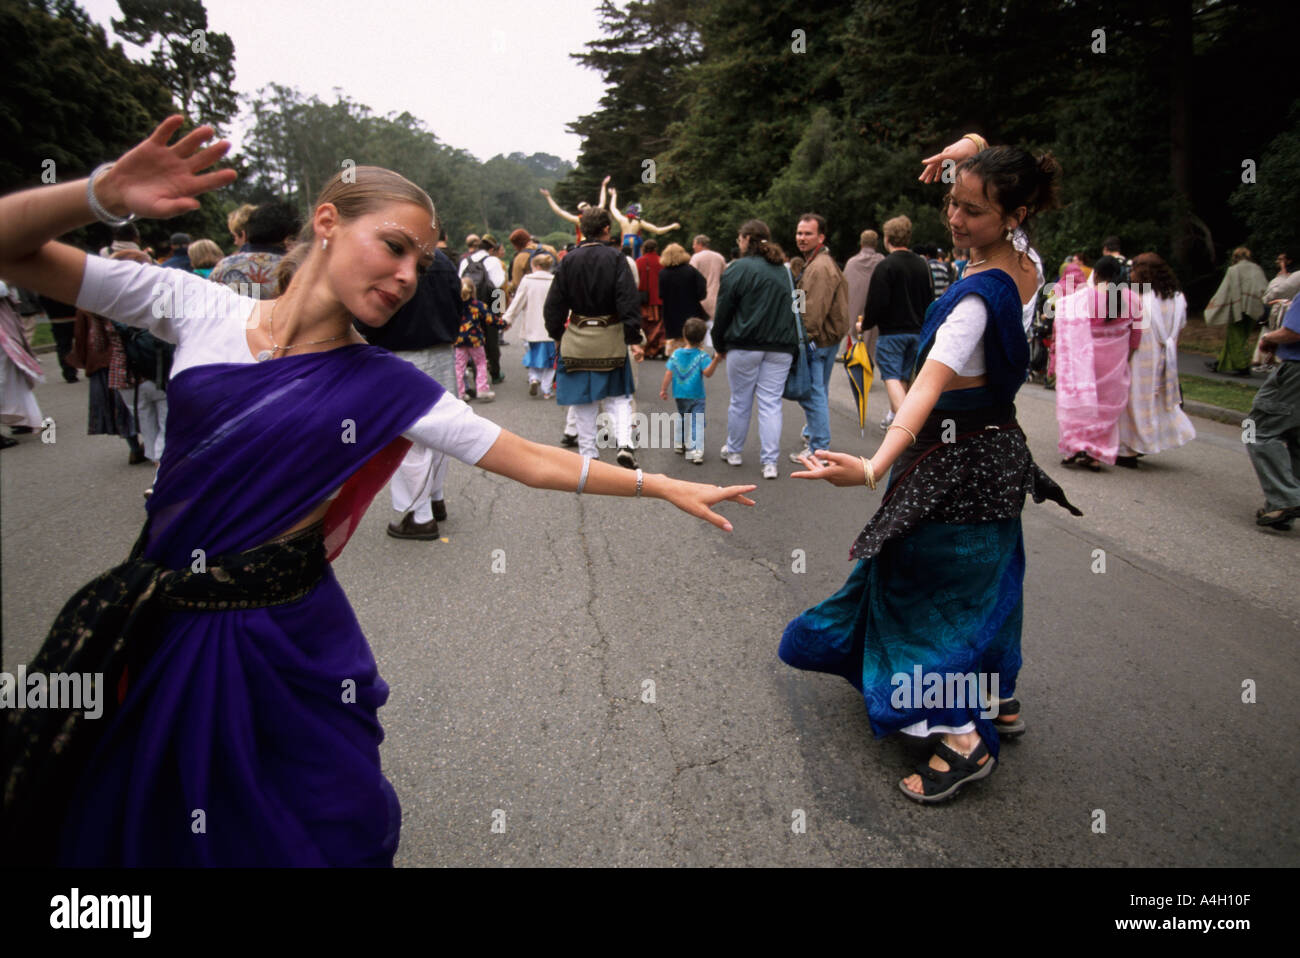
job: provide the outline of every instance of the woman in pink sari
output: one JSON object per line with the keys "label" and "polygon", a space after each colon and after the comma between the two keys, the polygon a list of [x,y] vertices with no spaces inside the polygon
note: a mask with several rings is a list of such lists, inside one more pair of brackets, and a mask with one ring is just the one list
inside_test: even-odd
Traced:
{"label": "woman in pink sari", "polygon": [[1120,275],[1120,262],[1112,257],[1102,257],[1095,266],[1096,288],[1085,287],[1064,297],[1057,303],[1055,326],[1057,416],[1060,435],[1058,447],[1066,466],[1080,465],[1097,473],[1103,463],[1114,465],[1118,451],[1119,421],[1128,403],[1130,383],[1129,361],[1141,341],[1140,300],[1124,286],[1113,285]]}

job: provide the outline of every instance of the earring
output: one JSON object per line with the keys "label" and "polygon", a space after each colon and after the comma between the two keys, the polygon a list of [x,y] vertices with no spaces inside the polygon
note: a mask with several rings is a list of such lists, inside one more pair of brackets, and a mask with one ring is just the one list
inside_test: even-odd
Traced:
{"label": "earring", "polygon": [[1005,233],[1004,238],[1008,241],[1012,240],[1014,235],[1014,231],[1008,228]]}
{"label": "earring", "polygon": [[326,250],[327,248],[328,243],[328,239],[323,239],[322,242],[322,250]]}

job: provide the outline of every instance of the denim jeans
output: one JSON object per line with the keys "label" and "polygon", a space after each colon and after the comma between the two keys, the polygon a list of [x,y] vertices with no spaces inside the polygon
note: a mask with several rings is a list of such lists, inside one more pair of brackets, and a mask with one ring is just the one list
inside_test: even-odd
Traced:
{"label": "denim jeans", "polygon": [[[684,445],[686,451],[703,450],[705,426],[705,398],[696,399],[676,399],[675,402],[679,416],[673,423],[674,446]],[[685,431],[685,440],[683,443],[683,427]]]}
{"label": "denim jeans", "polygon": [[806,416],[806,426],[803,431],[804,437],[813,451],[830,449],[830,435],[828,401],[828,389],[839,345],[836,343],[826,347],[816,347],[810,359],[810,374],[812,382],[812,391],[809,398],[800,402]]}
{"label": "denim jeans", "polygon": [[733,349],[724,354],[730,391],[727,445],[729,451],[738,453],[742,451],[748,431],[754,400],[757,395],[761,464],[776,463],[779,456],[782,425],[782,394],[793,356],[788,352]]}

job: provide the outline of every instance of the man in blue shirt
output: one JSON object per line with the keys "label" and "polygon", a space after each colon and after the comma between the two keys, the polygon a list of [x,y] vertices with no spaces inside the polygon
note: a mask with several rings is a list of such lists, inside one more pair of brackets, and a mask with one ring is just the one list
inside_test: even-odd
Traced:
{"label": "man in blue shirt", "polygon": [[1300,516],[1300,481],[1295,464],[1300,462],[1300,296],[1290,304],[1279,328],[1260,336],[1259,347],[1262,352],[1275,352],[1280,363],[1258,391],[1247,420],[1247,428],[1253,423],[1255,441],[1247,443],[1247,450],[1266,498],[1265,507],[1256,512],[1256,524],[1283,530],[1291,529],[1293,520]]}

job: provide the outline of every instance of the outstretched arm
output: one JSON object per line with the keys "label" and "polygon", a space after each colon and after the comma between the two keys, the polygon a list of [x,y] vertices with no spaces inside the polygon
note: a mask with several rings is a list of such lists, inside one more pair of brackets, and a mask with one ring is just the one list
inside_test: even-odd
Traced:
{"label": "outstretched arm", "polygon": [[[956,375],[954,370],[936,360],[927,360],[908,391],[893,421],[899,428],[890,428],[870,461],[876,479],[882,482],[901,453],[913,443],[912,434],[918,434],[932,410],[939,396]],[[805,471],[792,473],[792,478],[824,479],[838,486],[862,485],[865,481],[865,472],[859,456],[834,452],[813,450],[815,457],[830,464],[822,467],[806,457],[802,460],[809,468]]]}
{"label": "outstretched arm", "polygon": [[541,188],[539,191],[545,198],[550,207],[556,215],[576,225],[579,221],[579,217],[562,209],[554,200],[547,189]]}
{"label": "outstretched arm", "polygon": [[[571,492],[576,491],[581,476],[583,457],[559,448],[535,443],[503,430],[494,444],[477,464],[480,468],[508,477],[531,487]],[[754,485],[715,486],[676,480],[661,474],[645,474],[641,496],[666,500],[685,512],[711,523],[726,531],[732,531],[732,524],[710,508],[721,502],[729,500],[752,506],[755,502],[744,494],[754,489]],[[636,476],[633,471],[598,461],[591,461],[584,491],[589,494],[631,497],[636,495]]]}
{"label": "outstretched arm", "polygon": [[[113,167],[96,180],[95,191],[100,203],[116,216],[133,212],[144,218],[168,218],[200,207],[196,195],[230,184],[238,175],[231,169],[199,174],[225,154],[231,145],[223,140],[205,148],[201,146],[216,132],[209,126],[200,126],[170,146],[167,142],[183,123],[180,115],[169,117],[144,141],[118,159]],[[86,196],[87,179],[27,190],[0,198],[0,276],[13,284],[32,289],[63,302],[74,303],[80,290],[86,253],[53,240],[60,235],[96,221]]]}
{"label": "outstretched arm", "polygon": [[605,208],[607,201],[607,186],[611,178],[608,174],[602,179],[597,207],[598,208]]}
{"label": "outstretched arm", "polygon": [[659,227],[654,225],[643,219],[641,221],[643,228],[655,234],[662,234],[680,228],[680,224],[675,222],[668,226],[664,227]]}

